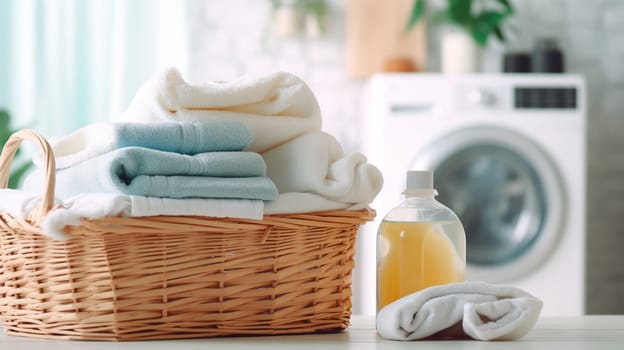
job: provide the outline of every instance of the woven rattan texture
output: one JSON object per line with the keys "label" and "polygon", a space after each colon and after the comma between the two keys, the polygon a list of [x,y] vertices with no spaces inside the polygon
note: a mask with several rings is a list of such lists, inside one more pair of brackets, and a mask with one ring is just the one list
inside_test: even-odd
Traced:
{"label": "woven rattan texture", "polygon": [[348,326],[351,310],[351,273],[354,262],[355,237],[359,225],[373,217],[374,213],[369,211],[334,211],[314,214],[267,216],[263,221],[218,219],[203,217],[108,218],[84,222],[81,226],[68,229],[72,238],[67,241],[56,241],[40,235],[39,227],[6,214],[0,214],[0,315],[7,334],[37,337],[71,339],[116,340],[166,339],[236,335],[256,335],[306,333],[342,330]]}

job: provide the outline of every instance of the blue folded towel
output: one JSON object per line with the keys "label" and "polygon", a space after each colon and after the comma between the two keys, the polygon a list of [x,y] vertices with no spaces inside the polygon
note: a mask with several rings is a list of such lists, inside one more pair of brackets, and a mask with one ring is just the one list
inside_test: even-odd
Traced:
{"label": "blue folded towel", "polygon": [[252,141],[252,134],[248,127],[243,123],[231,120],[213,120],[215,121],[174,123],[155,123],[151,124],[139,123],[119,123],[111,124],[115,127],[117,143],[117,148],[132,146],[138,146],[158,150],[187,154],[193,154],[217,151],[239,151],[250,145]]}
{"label": "blue folded towel", "polygon": [[[185,155],[137,147],[124,147],[79,163],[71,167],[57,171],[55,192],[59,198],[66,198],[83,193],[122,193],[132,195],[175,198],[234,198],[272,200],[277,196],[278,192],[272,181],[264,175],[266,171],[264,161],[259,154],[251,152],[211,152],[192,155]],[[41,169],[27,178],[24,187],[28,190],[36,190],[41,186],[43,175]]]}
{"label": "blue folded towel", "polygon": [[[219,151],[241,151],[252,143],[252,134],[249,128],[241,122],[230,120],[211,120],[209,121],[150,123],[110,123],[92,124],[78,130],[67,136],[51,140],[56,163],[58,169],[66,168],[116,149],[126,147],[133,146],[191,155],[201,153]],[[40,153],[33,158],[38,165],[44,164]]]}

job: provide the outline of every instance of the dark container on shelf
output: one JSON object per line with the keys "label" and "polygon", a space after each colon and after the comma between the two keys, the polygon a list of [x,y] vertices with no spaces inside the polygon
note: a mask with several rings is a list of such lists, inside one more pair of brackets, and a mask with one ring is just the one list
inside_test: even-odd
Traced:
{"label": "dark container on shelf", "polygon": [[503,61],[503,73],[531,73],[531,54],[527,52],[509,52],[504,54]]}
{"label": "dark container on shelf", "polygon": [[532,72],[537,73],[563,73],[565,70],[565,64],[563,54],[558,45],[557,40],[550,38],[545,38],[537,41],[532,57]]}

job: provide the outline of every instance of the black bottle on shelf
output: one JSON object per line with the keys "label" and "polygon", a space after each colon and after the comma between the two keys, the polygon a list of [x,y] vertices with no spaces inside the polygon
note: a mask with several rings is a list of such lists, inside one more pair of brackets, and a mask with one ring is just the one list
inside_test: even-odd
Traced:
{"label": "black bottle on shelf", "polygon": [[537,73],[563,73],[565,70],[565,64],[563,54],[558,45],[556,39],[550,38],[544,38],[538,40],[532,55],[532,72]]}
{"label": "black bottle on shelf", "polygon": [[532,64],[531,63],[531,54],[528,52],[522,52],[519,51],[515,52],[508,52],[504,54],[503,59],[503,73],[530,73]]}

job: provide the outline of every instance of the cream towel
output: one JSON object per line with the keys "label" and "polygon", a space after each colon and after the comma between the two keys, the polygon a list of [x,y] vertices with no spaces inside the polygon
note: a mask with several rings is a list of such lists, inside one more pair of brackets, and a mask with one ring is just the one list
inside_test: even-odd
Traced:
{"label": "cream towel", "polygon": [[[455,337],[460,336],[467,336],[480,340],[513,340],[526,335],[536,322],[541,311],[542,301],[518,288],[488,284],[483,282],[465,282],[431,287],[406,296],[386,306],[378,313],[376,322],[378,332],[385,338],[396,340],[415,340],[435,335]],[[461,324],[461,331],[457,331],[456,325]]]}
{"label": "cream towel", "polygon": [[286,193],[305,193],[318,195],[332,202],[344,203],[346,207],[359,205],[364,207],[371,203],[381,189],[383,182],[382,174],[375,166],[368,164],[365,156],[358,152],[351,153],[345,155],[339,142],[332,136],[323,132],[312,132],[300,136],[288,142],[261,154],[267,166],[267,176],[272,179],[281,194]]}
{"label": "cream towel", "polygon": [[250,128],[254,138],[252,144],[245,150],[257,152],[263,152],[304,133],[321,129],[321,115],[318,103],[310,88],[299,78],[289,73],[280,72],[260,77],[245,77],[227,82],[211,82],[195,86],[185,82],[176,68],[169,68],[144,84],[139,90],[125,113],[121,115],[122,121],[152,122],[157,121],[184,121],[220,119],[230,119],[242,122]]}

